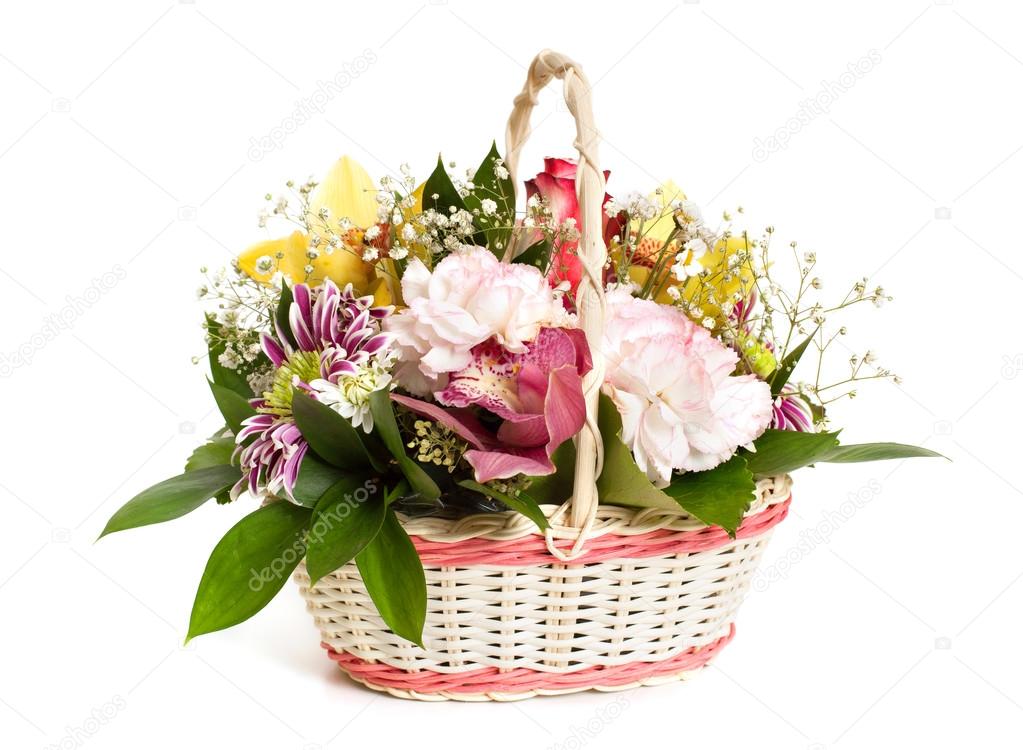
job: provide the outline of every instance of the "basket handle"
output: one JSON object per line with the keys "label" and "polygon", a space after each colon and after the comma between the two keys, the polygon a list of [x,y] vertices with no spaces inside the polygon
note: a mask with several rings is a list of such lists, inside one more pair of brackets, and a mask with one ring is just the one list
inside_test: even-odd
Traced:
{"label": "basket handle", "polygon": [[562,560],[569,560],[580,554],[594,520],[599,502],[595,481],[602,468],[603,448],[597,422],[598,399],[604,376],[604,362],[600,350],[604,324],[605,303],[602,279],[607,252],[602,235],[602,209],[605,192],[605,178],[598,165],[599,136],[593,121],[590,85],[580,66],[564,55],[545,49],[535,57],[530,66],[524,87],[516,98],[507,124],[505,163],[514,185],[520,152],[530,134],[530,115],[537,102],[537,93],[555,78],[563,80],[565,102],[576,123],[576,136],[574,146],[578,153],[578,165],[575,183],[579,209],[581,235],[577,251],[584,272],[575,298],[580,324],[592,352],[593,368],[582,380],[586,407],[586,423],[576,438],[576,459],[573,496],[556,514],[554,521],[570,509],[570,525],[577,531],[575,543],[567,553],[555,547],[552,534],[548,530],[548,549]]}

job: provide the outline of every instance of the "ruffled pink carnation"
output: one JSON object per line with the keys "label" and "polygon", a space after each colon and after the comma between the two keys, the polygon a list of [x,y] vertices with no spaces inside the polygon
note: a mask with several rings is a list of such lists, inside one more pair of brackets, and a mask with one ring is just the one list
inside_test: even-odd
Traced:
{"label": "ruffled pink carnation", "polygon": [[448,374],[462,370],[471,363],[473,346],[492,338],[507,351],[517,353],[525,351],[525,343],[534,339],[542,326],[564,326],[568,321],[560,296],[552,290],[539,270],[529,265],[501,263],[488,249],[468,246],[446,257],[431,271],[417,258],[409,263],[402,277],[402,294],[408,307],[387,320],[386,329],[394,335],[400,354],[396,377],[399,383],[410,392],[423,395],[445,386]]}
{"label": "ruffled pink carnation", "polygon": [[634,297],[622,287],[609,293],[603,351],[607,364],[604,391],[612,398],[623,418],[622,440],[631,448],[637,464],[657,486],[667,486],[674,470],[699,471],[710,469],[730,458],[740,446],[748,445],[765,430],[772,420],[772,402],[769,386],[752,375],[732,376],[738,356],[675,308]]}

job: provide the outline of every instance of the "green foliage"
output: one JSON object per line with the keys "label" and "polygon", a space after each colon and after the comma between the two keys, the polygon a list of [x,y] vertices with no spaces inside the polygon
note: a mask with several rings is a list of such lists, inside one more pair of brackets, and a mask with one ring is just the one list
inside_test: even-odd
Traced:
{"label": "green foliage", "polygon": [[742,451],[749,469],[757,476],[770,476],[788,473],[818,461],[838,445],[838,432],[812,433],[772,429],[768,429],[754,442],[755,452]]}
{"label": "green foliage", "polygon": [[255,370],[267,366],[269,362],[265,355],[261,354],[255,361],[244,367],[237,369],[231,369],[220,364],[219,359],[224,352],[226,347],[222,340],[221,327],[213,315],[207,314],[205,318],[207,331],[209,335],[208,357],[211,379],[218,385],[234,392],[245,399],[252,398],[254,394],[248,383],[246,376]]}
{"label": "green foliage", "polygon": [[379,532],[356,558],[358,569],[372,601],[386,624],[395,634],[422,647],[422,633],[425,622],[427,594],[425,576],[417,551],[392,510],[388,510]]}
{"label": "green foliage", "polygon": [[786,384],[799,361],[817,333],[816,328],[808,337],[782,359],[770,381],[772,397],[776,397],[781,393],[782,389]]}
{"label": "green foliage", "polygon": [[[376,494],[378,487],[374,486],[371,494],[363,480],[353,477],[341,480],[327,490],[316,505],[314,510],[308,538],[307,559],[307,569],[313,583],[349,562],[366,547],[378,533],[384,521],[386,506],[384,498]],[[360,490],[367,495],[360,502]]]}
{"label": "green foliage", "polygon": [[235,447],[235,440],[231,437],[219,437],[196,448],[192,453],[186,463],[185,470],[187,472],[214,466],[223,466],[230,465]]}
{"label": "green foliage", "polygon": [[437,500],[440,496],[440,489],[419,464],[409,457],[405,451],[389,393],[384,390],[373,393],[370,397],[370,405],[376,431],[395,460],[414,491],[427,500]]}
{"label": "green foliage", "polygon": [[671,497],[686,511],[708,525],[720,526],[733,537],[754,497],[755,483],[743,457],[738,455],[708,471],[690,472],[674,476],[671,483],[664,492]]}
{"label": "green foliage", "polygon": [[307,452],[303,458],[292,494],[296,502],[306,507],[311,508],[315,506],[325,492],[332,486],[347,477],[347,473],[318,459],[315,455]]}
{"label": "green foliage", "polygon": [[848,463],[910,458],[915,457],[933,457],[948,458],[941,454],[931,450],[916,446],[889,442],[855,444],[843,446],[837,446],[818,459],[820,462],[837,463]]}
{"label": "green foliage", "polygon": [[542,530],[549,528],[549,523],[535,499],[530,495],[524,493],[514,496],[496,490],[490,487],[471,480],[464,480],[457,483],[461,486],[478,493],[498,500],[513,510],[525,516],[535,523]]}
{"label": "green foliage", "polygon": [[236,435],[240,432],[243,421],[249,417],[254,416],[256,412],[249,403],[247,399],[235,391],[220,385],[213,381],[207,380],[218,407],[232,433]]}
{"label": "green foliage", "polygon": [[119,531],[163,522],[184,516],[197,508],[211,498],[231,488],[241,475],[239,468],[228,465],[222,465],[195,469],[159,483],[141,492],[116,511],[107,523],[100,537]]}
{"label": "green foliage", "polygon": [[[494,142],[491,148],[475,172],[473,179],[474,188],[464,199],[465,208],[474,214],[474,223],[486,238],[486,244],[496,256],[501,257],[510,239],[515,216],[515,188],[510,176],[503,179],[496,176],[496,160],[501,158]],[[493,200],[497,206],[496,213],[487,217],[481,208],[483,199]]]}
{"label": "green foliage", "polygon": [[282,282],[280,298],[278,305],[275,312],[275,320],[277,332],[285,341],[281,343],[289,343],[293,348],[297,348],[296,340],[289,321],[290,308],[293,302],[293,294],[290,288],[286,282]]}
{"label": "green foliage", "polygon": [[552,504],[559,505],[563,503],[573,494],[574,470],[576,453],[573,440],[567,440],[555,450],[551,458],[556,470],[554,474],[533,478],[527,489],[529,497],[539,504]]}
{"label": "green foliage", "polygon": [[367,451],[359,433],[348,420],[327,406],[297,390],[293,394],[292,407],[293,415],[300,431],[312,450],[324,461],[345,471],[363,472],[375,463]]}
{"label": "green foliage", "polygon": [[186,642],[199,635],[227,628],[244,621],[262,609],[283,586],[305,552],[304,539],[310,522],[311,510],[286,501],[279,501],[268,504],[246,516],[230,529],[213,550],[201,579],[193,605]]}

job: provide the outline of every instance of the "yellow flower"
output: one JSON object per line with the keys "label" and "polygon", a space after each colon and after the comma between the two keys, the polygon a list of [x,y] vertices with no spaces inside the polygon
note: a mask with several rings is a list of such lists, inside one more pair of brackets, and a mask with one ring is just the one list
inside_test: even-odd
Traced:
{"label": "yellow flower", "polygon": [[[735,254],[741,250],[749,250],[747,236],[743,234],[719,240],[698,261],[707,270],[702,274],[688,279],[677,287],[686,312],[699,323],[709,317],[715,321],[715,330],[725,325],[735,293],[747,294],[754,280],[749,260],[733,267]],[[658,218],[643,226],[643,236],[637,244],[629,270],[630,279],[642,287],[647,284],[664,247],[676,226],[671,206],[673,202],[686,199],[684,192],[669,180],[662,185],[659,192],[648,198],[661,209]],[[651,287],[654,292],[653,299],[659,303],[670,304],[674,301],[668,292],[669,287],[676,286],[669,272],[680,249],[678,240],[673,238],[664,251],[667,255]],[[621,260],[621,247],[614,247],[611,252],[616,262]],[[689,309],[696,304],[700,309],[700,315]],[[683,264],[690,263],[691,257],[682,258]]]}
{"label": "yellow flower", "polygon": [[[237,260],[240,270],[261,283],[268,283],[278,269],[294,283],[318,284],[329,278],[342,288],[350,282],[359,294],[373,294],[377,305],[390,305],[393,297],[387,278],[379,276],[374,265],[362,259],[364,230],[377,224],[376,187],[367,172],[349,156],[342,156],[310,196],[306,223],[320,238],[317,244],[306,232],[296,231],[287,237],[256,243],[240,254]],[[330,250],[327,239],[321,237],[330,226],[340,237],[344,246]],[[341,218],[347,218],[354,227],[344,233],[337,224]],[[259,265],[259,260],[269,256],[273,265],[267,270]],[[326,209],[326,219],[320,218],[321,209]],[[309,258],[310,249],[318,257]],[[323,226],[324,232],[316,231]]]}

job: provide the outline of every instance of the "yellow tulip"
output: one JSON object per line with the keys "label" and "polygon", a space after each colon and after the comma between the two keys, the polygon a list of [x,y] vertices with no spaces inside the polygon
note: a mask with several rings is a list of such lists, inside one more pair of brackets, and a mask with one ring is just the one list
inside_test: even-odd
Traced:
{"label": "yellow tulip", "polygon": [[[343,246],[329,251],[327,240],[322,238],[314,247],[311,235],[297,230],[287,237],[256,243],[240,254],[237,260],[240,269],[261,283],[268,283],[278,269],[294,283],[319,284],[329,278],[342,288],[350,282],[359,294],[373,294],[377,305],[389,305],[394,297],[386,278],[379,278],[374,265],[362,259],[364,230],[377,224],[376,188],[368,173],[350,157],[342,156],[311,195],[306,220],[313,233],[320,237],[330,227],[342,237]],[[258,261],[266,255],[274,262],[270,272],[261,272],[257,267]],[[348,218],[354,228],[342,233],[337,223],[342,218]],[[310,249],[316,250],[317,258],[308,258]],[[320,209],[326,209],[326,219],[320,219]],[[305,266],[311,266],[312,271],[307,274]]]}

